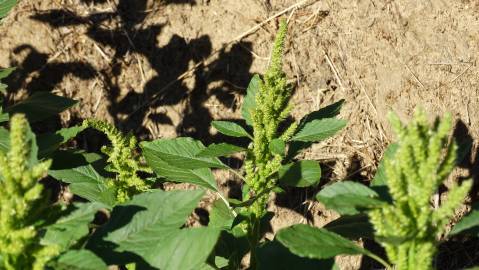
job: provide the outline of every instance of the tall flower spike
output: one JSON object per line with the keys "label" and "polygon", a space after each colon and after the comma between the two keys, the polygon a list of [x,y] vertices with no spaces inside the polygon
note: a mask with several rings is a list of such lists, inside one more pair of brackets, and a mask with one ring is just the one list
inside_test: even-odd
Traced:
{"label": "tall flower spike", "polygon": [[[274,182],[268,177],[273,173],[278,170],[281,165],[282,157],[271,152],[269,148],[271,141],[281,137],[277,134],[280,123],[289,115],[292,108],[289,104],[289,100],[291,96],[292,88],[287,82],[285,74],[282,69],[282,63],[285,40],[288,26],[285,20],[280,21],[280,27],[274,43],[269,67],[261,81],[258,92],[255,98],[257,106],[252,110],[253,134],[254,136],[252,154],[247,156],[246,164],[257,170],[247,170],[246,178],[252,189],[255,194],[265,194],[252,205],[253,212],[256,217],[261,217],[266,211],[265,205],[269,196],[269,192],[264,192],[274,185]],[[286,130],[285,138],[290,137],[294,131],[293,128]]]}
{"label": "tall flower spike", "polygon": [[435,211],[431,205],[431,198],[438,188],[451,172],[455,165],[457,147],[455,143],[447,144],[452,125],[451,115],[447,115],[436,125],[431,126],[428,122],[425,113],[421,110],[417,110],[414,118],[408,126],[404,126],[394,114],[390,115],[391,123],[398,136],[398,147],[393,157],[385,160],[385,170],[387,183],[393,202],[388,206],[370,211],[369,215],[376,232],[376,237],[385,248],[390,261],[395,264],[395,270],[425,270],[432,269],[432,260],[436,251],[437,239],[443,232],[445,226],[456,209],[462,203],[471,187],[471,181],[463,182],[461,186],[455,184],[450,188],[447,199],[439,209]]}
{"label": "tall flower spike", "polygon": [[12,117],[10,123],[10,149],[8,153],[0,152],[0,248],[0,269],[32,269],[36,270],[44,269],[46,263],[60,252],[57,246],[43,246],[39,244],[39,237],[35,225],[31,221],[31,217],[39,214],[45,206],[47,198],[42,198],[43,186],[37,181],[47,174],[50,164],[50,160],[33,165],[31,132],[25,116],[16,114]]}
{"label": "tall flower spike", "polygon": [[102,132],[107,135],[108,138],[111,142],[111,146],[103,146],[101,150],[108,156],[108,165],[107,170],[116,174],[116,179],[109,179],[107,184],[116,191],[116,198],[119,203],[124,202],[130,199],[134,195],[150,189],[150,185],[138,176],[138,172],[143,172],[152,173],[151,169],[143,164],[141,160],[141,156],[137,153],[137,141],[135,137],[131,135],[124,136],[121,132],[112,125],[102,121],[91,119],[83,121],[83,127],[90,127]]}

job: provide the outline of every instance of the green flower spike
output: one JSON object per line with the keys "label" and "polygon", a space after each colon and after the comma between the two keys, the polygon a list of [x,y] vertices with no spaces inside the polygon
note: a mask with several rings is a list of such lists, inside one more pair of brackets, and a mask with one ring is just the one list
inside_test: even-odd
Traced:
{"label": "green flower spike", "polygon": [[31,155],[34,154],[30,128],[24,115],[17,114],[11,118],[10,127],[10,151],[6,154],[0,151],[0,269],[30,269],[39,270],[44,269],[46,263],[60,252],[57,246],[43,246],[39,244],[39,237],[35,223],[35,219],[48,202],[48,198],[42,197],[43,187],[38,181],[46,175],[51,164],[50,160],[39,163],[35,162],[36,158]]}
{"label": "green flower spike", "polygon": [[454,214],[455,209],[461,205],[472,185],[472,181],[465,181],[459,187],[456,183],[450,188],[447,198],[437,210],[431,206],[431,197],[437,192],[438,188],[449,175],[455,166],[457,146],[455,142],[448,144],[448,136],[452,127],[451,115],[447,114],[443,119],[431,127],[423,111],[417,110],[414,118],[408,126],[404,126],[395,114],[390,114],[390,120],[398,138],[398,147],[393,158],[384,160],[387,183],[393,202],[388,206],[370,211],[369,215],[376,232],[377,239],[385,248],[390,261],[394,264],[396,270],[421,270],[432,269],[432,263],[436,250],[437,240],[444,232],[445,226]]}
{"label": "green flower spike", "polygon": [[270,66],[260,83],[259,90],[256,96],[256,102],[257,106],[251,111],[253,126],[253,141],[252,150],[247,157],[245,162],[246,180],[251,187],[255,195],[264,194],[257,199],[252,207],[252,213],[258,218],[264,215],[266,210],[265,204],[270,196],[268,190],[275,186],[274,179],[271,179],[271,175],[278,171],[281,166],[282,156],[271,152],[269,145],[275,139],[281,138],[284,142],[293,134],[297,126],[296,122],[289,128],[286,131],[282,136],[278,134],[278,130],[280,123],[288,117],[293,107],[288,103],[292,93],[292,87],[287,82],[286,76],[282,69],[283,50],[287,29],[287,23],[283,19],[275,41],[272,53]]}
{"label": "green flower spike", "polygon": [[110,124],[99,120],[90,119],[83,122],[83,127],[90,127],[102,132],[107,135],[108,138],[111,142],[111,146],[103,146],[101,151],[108,156],[108,163],[107,170],[116,174],[116,179],[109,179],[108,186],[116,191],[116,197],[118,202],[121,203],[129,200],[133,195],[138,194],[149,189],[150,185],[138,176],[139,171],[140,172],[152,173],[152,170],[141,162],[141,157],[137,152],[137,139],[131,134],[124,136],[120,131]]}

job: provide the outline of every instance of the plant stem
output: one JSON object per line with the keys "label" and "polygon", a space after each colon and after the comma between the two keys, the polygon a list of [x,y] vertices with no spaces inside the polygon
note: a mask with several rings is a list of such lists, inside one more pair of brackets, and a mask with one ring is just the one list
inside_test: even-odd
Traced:
{"label": "plant stem", "polygon": [[375,254],[371,252],[366,253],[368,254],[364,254],[375,260],[381,264],[387,269],[393,269],[392,266],[380,257]]}
{"label": "plant stem", "polygon": [[229,201],[222,195],[220,191],[217,191],[218,196],[221,198],[226,205],[231,211],[235,218],[237,215],[237,214],[234,209],[230,206]]}
{"label": "plant stem", "polygon": [[227,168],[228,166],[227,170],[231,172],[238,177],[244,182],[246,182],[246,178],[239,173],[230,167],[228,165]]}
{"label": "plant stem", "polygon": [[260,230],[260,221],[256,216],[252,216],[250,222],[248,230],[248,239],[250,247],[250,265],[249,270],[255,270],[257,267],[257,248],[259,244]]}

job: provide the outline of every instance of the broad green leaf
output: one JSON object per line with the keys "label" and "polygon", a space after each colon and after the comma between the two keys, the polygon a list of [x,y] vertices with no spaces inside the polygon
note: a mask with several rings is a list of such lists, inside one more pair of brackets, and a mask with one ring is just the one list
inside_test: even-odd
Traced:
{"label": "broad green leaf", "polygon": [[189,138],[176,138],[174,139],[161,139],[150,142],[142,142],[141,146],[143,150],[143,154],[150,167],[155,168],[160,161],[166,162],[168,165],[178,167],[185,169],[214,168],[228,168],[217,157],[198,157],[197,154],[207,148],[200,142]]}
{"label": "broad green leaf", "polygon": [[342,216],[337,219],[330,222],[326,224],[323,228],[347,238],[353,240],[366,237],[372,239],[374,238],[374,230],[372,225],[369,221],[368,215],[364,214],[357,214],[359,215],[347,216]]}
{"label": "broad green leaf", "polygon": [[77,101],[67,98],[55,95],[48,92],[36,92],[31,96],[24,100],[7,108],[6,112],[10,114],[19,113],[25,114],[29,121],[32,123],[44,120],[52,116],[54,116],[67,109],[77,104]]}
{"label": "broad green leaf", "polygon": [[70,191],[75,194],[92,202],[97,202],[102,203],[111,208],[115,203],[115,197],[113,191],[106,186],[105,179],[97,173],[91,165],[85,165],[87,166],[82,166],[71,169],[59,170],[50,170],[49,175],[56,179],[70,184]]}
{"label": "broad green leaf", "polygon": [[28,124],[27,128],[27,132],[26,134],[27,140],[30,145],[29,161],[29,165],[31,168],[35,165],[39,163],[38,156],[38,146],[35,134],[33,133],[29,124]]}
{"label": "broad green leaf", "polygon": [[385,172],[384,163],[385,160],[394,158],[394,156],[398,147],[398,144],[394,143],[387,147],[384,153],[384,155],[380,162],[376,173],[373,180],[372,179],[371,185],[372,187],[377,186],[387,186],[387,177]]}
{"label": "broad green leaf", "polygon": [[214,176],[209,168],[203,168],[191,170],[192,169],[184,169],[186,168],[172,166],[160,159],[154,159],[145,155],[149,166],[153,168],[154,172],[159,176],[175,182],[189,183],[197,185],[216,191],[218,190],[216,182]]}
{"label": "broad green leaf", "polygon": [[[6,91],[7,85],[3,84],[2,81],[2,80],[10,75],[16,68],[7,68],[3,69],[0,69],[0,92],[4,94],[6,94]],[[1,6],[0,7],[0,14],[1,12]],[[0,5],[1,5],[1,1],[3,0],[0,0]],[[0,17],[1,19],[1,14]]]}
{"label": "broad green leaf", "polygon": [[270,142],[269,147],[270,151],[275,154],[283,156],[285,155],[286,147],[286,145],[284,141],[280,139],[275,139]]}
{"label": "broad green leaf", "polygon": [[287,155],[285,159],[286,160],[291,160],[303,150],[308,148],[312,146],[313,142],[292,141],[291,142],[290,140],[288,147]]}
{"label": "broad green leaf", "polygon": [[212,126],[218,130],[221,133],[228,136],[237,137],[247,137],[251,139],[252,138],[250,134],[242,127],[240,125],[233,122],[225,121],[212,121]]}
{"label": "broad green leaf", "polygon": [[[12,68],[8,68],[0,69],[0,82],[3,79],[7,78],[13,71],[15,71],[16,68],[14,67],[10,67]],[[0,0],[0,8],[1,10],[2,1],[6,1],[4,0]]]}
{"label": "broad green leaf", "polygon": [[333,118],[325,118],[318,120],[313,120],[307,123],[295,134],[291,140],[295,141],[308,142],[314,142],[323,140],[328,138],[332,136],[346,126],[347,122],[344,120]]}
{"label": "broad green leaf", "polygon": [[216,200],[213,204],[209,217],[209,222],[208,226],[210,227],[221,228],[226,230],[231,228],[232,225],[235,217],[234,216],[232,212],[226,204],[221,200]]}
{"label": "broad green leaf", "polygon": [[[38,164],[38,147],[36,137],[34,133],[31,130],[30,126],[28,125],[26,134],[26,138],[27,140],[30,145],[30,153],[28,153],[28,162],[30,167],[32,167],[37,164]],[[6,129],[2,127],[0,127],[0,149],[3,153],[7,153],[10,149],[10,132]]]}
{"label": "broad green leaf", "polygon": [[10,147],[10,138],[9,131],[6,129],[2,127],[0,127],[0,151],[4,152],[2,153],[6,153],[9,151]]}
{"label": "broad green leaf", "polygon": [[228,156],[232,154],[246,150],[246,149],[241,147],[230,144],[225,143],[221,143],[219,144],[212,144],[210,145],[205,149],[201,151],[196,155],[199,157],[213,157]]}
{"label": "broad green leaf", "polygon": [[342,215],[351,215],[358,214],[361,209],[374,208],[382,205],[386,202],[379,200],[377,193],[366,186],[359,183],[348,181],[341,181],[325,187],[316,195],[317,200],[323,203],[328,208],[336,211]]}
{"label": "broad green leaf", "polygon": [[[52,153],[50,157],[53,161],[50,170],[59,170],[70,169],[87,165],[92,165],[96,169],[93,165],[101,161],[104,161],[105,157],[99,153],[91,152],[87,152],[83,150],[69,149],[67,150],[58,150]],[[104,167],[104,163],[102,167]]]}
{"label": "broad green leaf", "polygon": [[248,125],[252,126],[251,112],[256,106],[256,95],[259,90],[259,88],[261,84],[261,79],[259,75],[255,74],[251,80],[249,84],[247,89],[247,93],[243,101],[241,112],[243,118],[246,122]]}
{"label": "broad green leaf", "polygon": [[388,202],[392,202],[392,199],[389,193],[387,182],[387,178],[385,170],[384,165],[385,160],[394,158],[394,156],[398,147],[398,144],[394,143],[387,147],[385,151],[382,159],[379,164],[378,168],[373,180],[371,182],[371,187],[379,196],[383,200]]}
{"label": "broad green leaf", "polygon": [[97,211],[105,207],[105,206],[99,203],[84,203],[75,205],[79,207],[68,215],[61,218],[53,225],[48,226],[45,234],[41,240],[41,245],[58,245],[62,250],[66,250],[73,245],[80,239],[89,233],[89,224],[92,222]]}
{"label": "broad green leaf", "polygon": [[99,230],[99,234],[107,236],[103,239],[117,245],[115,250],[120,252],[125,251],[132,252],[140,256],[149,264],[160,269],[195,269],[205,262],[217,241],[220,230],[215,228],[202,228],[180,229],[196,206],[204,193],[200,191],[169,191],[155,190],[134,196],[130,202],[115,207],[107,224]]}
{"label": "broad green leaf", "polygon": [[203,263],[202,266],[201,264],[197,270],[216,270],[219,268],[214,267],[207,263]]}
{"label": "broad green leaf", "polygon": [[107,265],[96,255],[92,252],[88,250],[83,249],[79,250],[71,250],[61,255],[58,259],[54,264],[55,265],[54,269],[59,270],[100,270],[104,269],[104,270],[108,269]]}
{"label": "broad green leaf", "polygon": [[327,270],[334,269],[334,260],[332,259],[323,260],[304,258],[294,254],[279,242],[276,240],[272,241],[269,241],[263,244],[259,247],[257,252],[258,270],[289,270],[293,269],[310,270],[318,270],[316,269]]}
{"label": "broad green leaf", "polygon": [[275,237],[287,248],[293,253],[299,256],[314,259],[323,259],[332,258],[338,255],[354,255],[361,254],[368,255],[370,253],[353,242],[339,235],[320,228],[312,227],[308,225],[299,224],[280,230]]}
{"label": "broad green leaf", "polygon": [[458,223],[456,223],[449,234],[450,235],[455,235],[465,231],[467,232],[468,230],[475,229],[476,232],[479,226],[479,203],[476,203],[473,207],[471,212],[466,216],[461,219]]}
{"label": "broad green leaf", "polygon": [[0,0],[0,18],[2,18],[6,17],[10,10],[16,5],[17,1],[18,0]]}
{"label": "broad green leaf", "polygon": [[9,117],[10,117],[8,113],[3,113],[3,109],[0,108],[0,123],[8,122],[9,121]]}
{"label": "broad green leaf", "polygon": [[77,134],[84,130],[84,127],[80,126],[75,126],[73,127],[60,129],[54,133],[42,134],[37,137],[38,147],[39,145],[39,157],[47,157],[56,150],[63,144],[67,142],[71,139],[77,136]]}
{"label": "broad green leaf", "polygon": [[224,258],[228,258],[229,262],[229,269],[241,269],[241,261],[244,256],[248,253],[250,249],[246,234],[242,228],[235,227],[229,230],[223,230],[217,243],[214,252],[215,256],[219,256]]}
{"label": "broad green leaf", "polygon": [[208,228],[202,227],[200,228],[192,228],[180,230],[166,231],[161,240],[150,250],[147,248],[142,248],[141,251],[145,251],[144,253],[134,249],[130,250],[138,254],[138,253],[151,265],[160,269],[169,270],[185,269],[186,270],[195,270],[205,262],[212,251],[216,244],[221,230],[214,228]]}
{"label": "broad green leaf", "polygon": [[215,256],[215,266],[219,268],[223,268],[228,266],[228,259],[218,256]]}
{"label": "broad green leaf", "polygon": [[[167,192],[160,190],[152,190],[152,191],[135,195],[129,202],[116,206],[113,210],[110,220],[101,230],[108,232],[107,240],[122,246],[136,247],[140,248],[143,243],[143,248],[147,249],[155,244],[157,238],[162,237],[162,230],[178,229],[181,227],[197,205],[204,193],[202,190],[194,190],[182,191],[176,190]],[[123,224],[127,215],[132,218],[127,224]],[[132,209],[137,210],[132,214]],[[109,230],[117,229],[113,231]]]}
{"label": "broad green leaf", "polygon": [[303,160],[296,162],[292,163],[282,166],[279,172],[279,181],[281,184],[296,187],[306,187],[318,184],[320,180],[321,176],[321,169],[319,165],[316,161],[308,160]]}
{"label": "broad green leaf", "polygon": [[339,101],[329,105],[316,111],[310,113],[302,118],[298,127],[298,129],[302,129],[306,123],[310,122],[314,120],[318,120],[326,118],[333,118],[337,116],[340,112],[341,108],[344,103],[345,99],[343,99]]}

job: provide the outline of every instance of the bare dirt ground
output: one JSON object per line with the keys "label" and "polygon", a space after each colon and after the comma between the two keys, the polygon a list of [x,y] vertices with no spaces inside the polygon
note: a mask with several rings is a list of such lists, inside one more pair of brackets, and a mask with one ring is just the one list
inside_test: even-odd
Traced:
{"label": "bare dirt ground", "polygon": [[[254,30],[254,27],[272,16],[296,4],[296,0],[58,0],[33,1],[23,0],[0,27],[0,67],[15,66],[19,68],[10,81],[10,100],[35,91],[50,91],[79,100],[81,105],[61,115],[58,125],[71,125],[90,117],[107,119],[126,131],[132,131],[143,139],[180,136],[191,136],[209,143],[225,139],[208,127],[211,120],[240,118],[239,109],[248,81],[255,72],[263,72],[267,65],[271,43],[277,28],[276,18]],[[347,129],[333,139],[316,145],[304,156],[323,162],[325,182],[350,179],[366,182],[373,176],[384,149],[394,138],[386,119],[387,111],[395,111],[404,120],[408,119],[417,105],[421,106],[433,117],[450,111],[457,120],[456,133],[461,140],[474,139],[473,147],[456,176],[478,179],[479,95],[478,65],[479,41],[479,2],[474,0],[421,0],[319,0],[308,2],[282,15],[290,18],[290,29],[284,66],[288,75],[297,85],[293,101],[296,105],[293,116],[297,117],[341,99],[347,100],[340,116],[350,122]],[[336,216],[313,201],[316,190],[289,190],[289,195],[279,195],[270,207],[277,215],[272,221],[273,231],[292,224],[308,222],[320,226]],[[437,267],[444,269],[458,269],[478,262],[477,242],[452,241],[441,249]],[[235,195],[233,175],[217,174],[224,189]],[[342,269],[368,269],[364,261],[347,259],[342,265]]]}

